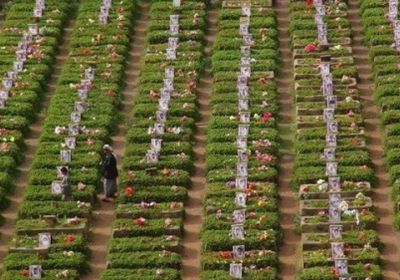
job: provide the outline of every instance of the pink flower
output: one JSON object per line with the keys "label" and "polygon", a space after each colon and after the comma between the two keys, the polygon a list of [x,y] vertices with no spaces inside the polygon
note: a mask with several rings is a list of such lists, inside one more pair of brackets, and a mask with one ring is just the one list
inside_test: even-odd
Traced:
{"label": "pink flower", "polygon": [[310,43],[305,46],[305,51],[308,52],[314,52],[316,50],[316,46],[312,43]]}

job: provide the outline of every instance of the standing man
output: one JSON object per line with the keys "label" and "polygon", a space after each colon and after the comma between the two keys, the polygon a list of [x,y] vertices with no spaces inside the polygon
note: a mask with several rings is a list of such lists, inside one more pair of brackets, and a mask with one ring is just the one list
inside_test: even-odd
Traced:
{"label": "standing man", "polygon": [[110,202],[114,198],[117,196],[117,179],[118,175],[117,164],[117,160],[112,148],[110,145],[107,144],[103,146],[103,150],[105,154],[105,159],[102,164],[102,171],[104,179],[104,197],[102,200],[105,202]]}

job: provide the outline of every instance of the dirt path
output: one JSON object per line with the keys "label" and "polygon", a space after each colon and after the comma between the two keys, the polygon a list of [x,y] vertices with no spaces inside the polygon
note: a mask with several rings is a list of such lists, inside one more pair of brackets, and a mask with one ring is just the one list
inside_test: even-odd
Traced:
{"label": "dirt path", "polygon": [[0,240],[0,264],[7,253],[9,243],[13,236],[15,228],[14,228],[17,217],[18,208],[23,199],[23,194],[28,181],[28,176],[33,159],[42,129],[44,121],[47,115],[47,110],[49,106],[51,98],[54,94],[59,77],[64,64],[68,57],[68,53],[72,32],[75,21],[71,19],[64,29],[63,40],[56,57],[52,74],[48,83],[48,88],[43,98],[41,105],[42,109],[38,115],[34,123],[30,126],[31,131],[24,140],[27,147],[24,153],[24,160],[19,168],[20,172],[19,176],[16,181],[15,191],[9,196],[10,201],[10,205],[2,214],[5,218],[5,223],[0,228],[1,235]]}
{"label": "dirt path", "polygon": [[294,153],[293,148],[295,131],[294,127],[295,123],[295,115],[293,103],[292,88],[293,75],[292,71],[293,67],[293,63],[292,54],[290,49],[289,24],[289,0],[278,0],[275,5],[275,9],[277,13],[280,47],[282,63],[279,75],[277,79],[278,90],[280,98],[280,114],[279,129],[281,137],[281,158],[279,164],[280,169],[279,178],[279,187],[281,219],[281,224],[283,231],[283,243],[279,251],[279,258],[281,265],[280,277],[285,280],[294,279],[298,262],[297,249],[300,243],[300,237],[295,233],[294,224],[294,218],[298,213],[298,202],[293,191],[291,189],[289,184],[293,170],[293,157]]}
{"label": "dirt path", "polygon": [[380,130],[379,110],[374,104],[372,99],[373,83],[368,79],[371,74],[371,68],[368,62],[368,49],[361,44],[362,36],[361,32],[362,28],[360,21],[356,0],[352,0],[348,2],[349,4],[349,18],[353,34],[353,52],[355,60],[355,64],[358,69],[359,75],[359,79],[358,86],[360,90],[361,99],[364,110],[366,134],[369,152],[376,169],[376,175],[378,178],[378,186],[372,198],[375,206],[377,214],[380,220],[376,228],[378,234],[385,246],[382,252],[382,258],[386,264],[383,268],[384,280],[392,280],[399,279],[400,265],[400,236],[393,228],[393,204],[391,200],[391,188],[388,182],[388,175],[385,171],[383,163],[383,137]]}
{"label": "dirt path", "polygon": [[[196,129],[194,150],[195,156],[195,171],[192,177],[192,187],[189,191],[189,197],[185,207],[185,213],[186,217],[184,223],[185,234],[182,241],[183,247],[182,259],[183,265],[183,269],[182,280],[198,280],[200,271],[200,249],[201,245],[200,240],[200,233],[202,221],[202,206],[203,194],[206,182],[205,147],[206,143],[207,125],[209,118],[211,114],[209,106],[209,99],[213,89],[213,78],[209,66],[207,66],[200,80],[198,87],[198,97],[200,118],[196,124]],[[217,35],[218,9],[214,8],[209,10],[207,15],[208,31],[206,38],[207,42],[204,58],[209,58]]]}
{"label": "dirt path", "polygon": [[[113,142],[112,146],[116,155],[117,155],[119,168],[120,170],[123,155],[124,155],[126,143],[126,134],[131,114],[132,107],[136,93],[141,60],[145,53],[146,49],[146,42],[145,38],[148,21],[149,3],[141,3],[139,7],[140,9],[140,16],[135,22],[133,37],[130,46],[130,51],[127,64],[125,80],[126,86],[121,94],[123,105],[122,111],[120,112],[122,119],[118,127],[118,131],[116,135],[111,138]],[[92,273],[80,278],[86,280],[96,280],[100,279],[100,274],[106,267],[107,247],[107,243],[111,237],[111,228],[114,218],[114,208],[112,204],[102,202],[95,206],[93,213],[93,218],[91,235],[89,247],[92,252],[92,256],[89,263],[92,269]],[[100,194],[97,200],[101,201],[102,196]]]}

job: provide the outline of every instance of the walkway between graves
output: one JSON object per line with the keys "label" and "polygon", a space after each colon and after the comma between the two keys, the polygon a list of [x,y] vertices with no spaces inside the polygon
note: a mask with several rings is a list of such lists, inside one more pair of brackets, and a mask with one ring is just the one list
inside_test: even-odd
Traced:
{"label": "walkway between graves", "polygon": [[298,202],[293,192],[290,187],[290,182],[293,171],[293,161],[294,132],[295,115],[292,96],[293,78],[292,70],[293,64],[292,53],[290,49],[289,24],[290,20],[289,11],[289,0],[276,1],[275,8],[277,15],[280,45],[280,50],[282,62],[279,76],[277,77],[277,81],[280,103],[280,111],[279,128],[281,139],[281,158],[279,164],[279,186],[281,222],[283,233],[283,241],[279,253],[279,257],[281,268],[280,275],[282,279],[294,279],[296,271],[296,264],[298,264],[297,248],[299,247],[300,237],[295,233],[294,224],[294,219],[298,212]]}
{"label": "walkway between graves", "polygon": [[[213,87],[213,78],[209,64],[202,75],[198,87],[199,118],[196,124],[195,144],[194,148],[195,158],[194,164],[195,170],[192,176],[192,187],[188,193],[188,199],[185,205],[185,213],[184,230],[185,234],[182,241],[183,249],[182,259],[183,267],[183,271],[182,280],[198,280],[201,269],[200,264],[200,252],[201,250],[200,233],[202,221],[202,203],[204,190],[206,183],[205,149],[207,134],[207,124],[211,113],[209,105],[209,100]],[[206,36],[207,44],[203,60],[207,61],[210,56],[217,35],[218,11],[217,7],[209,10],[207,15],[208,31]]]}
{"label": "walkway between graves", "polygon": [[47,114],[47,110],[56,87],[58,79],[64,64],[68,57],[71,35],[75,21],[71,19],[64,29],[63,40],[62,44],[60,46],[54,65],[53,72],[49,81],[47,91],[44,95],[41,106],[42,110],[38,115],[36,120],[30,127],[30,132],[25,139],[26,149],[24,152],[24,160],[20,166],[19,171],[19,176],[15,184],[15,191],[9,196],[10,204],[8,208],[2,212],[5,219],[4,225],[0,229],[0,264],[8,251],[8,247],[15,231],[15,225],[18,214],[18,208],[23,199],[24,190],[28,183],[28,176],[42,129],[43,127],[43,122]]}
{"label": "walkway between graves", "polygon": [[[119,125],[117,134],[112,137],[112,145],[114,152],[117,155],[119,171],[121,168],[122,158],[124,154],[126,143],[126,132],[129,126],[132,106],[137,90],[141,60],[144,56],[146,48],[146,40],[145,39],[148,22],[149,4],[145,2],[139,3],[140,12],[140,16],[135,22],[134,28],[127,65],[125,79],[126,86],[122,92],[121,96],[123,107],[120,113],[121,117],[121,121]],[[92,270],[89,274],[81,278],[83,280],[98,280],[102,271],[106,268],[107,262],[107,245],[112,233],[112,225],[115,217],[113,203],[100,202],[94,209],[91,233],[89,244],[92,255],[89,264]],[[99,195],[98,200],[101,201],[102,195]]]}
{"label": "walkway between graves", "polygon": [[362,36],[361,32],[362,28],[360,21],[356,0],[352,0],[348,2],[349,4],[349,18],[353,35],[353,52],[356,66],[359,73],[358,86],[360,93],[365,119],[365,133],[367,140],[367,148],[376,169],[377,185],[375,193],[372,197],[377,215],[380,219],[376,228],[378,234],[384,246],[381,257],[386,265],[382,267],[384,279],[389,280],[399,279],[400,263],[400,237],[393,227],[393,204],[391,200],[391,188],[388,181],[388,175],[385,171],[383,160],[383,138],[380,129],[379,109],[374,105],[372,96],[373,90],[373,84],[369,78],[372,72],[368,59],[368,51],[366,47],[362,45]]}

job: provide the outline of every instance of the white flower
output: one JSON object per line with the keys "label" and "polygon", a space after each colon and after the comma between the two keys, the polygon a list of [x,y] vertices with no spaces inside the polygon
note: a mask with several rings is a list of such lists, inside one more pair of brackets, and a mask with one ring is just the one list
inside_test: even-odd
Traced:
{"label": "white flower", "polygon": [[347,202],[343,200],[343,201],[340,202],[339,207],[342,212],[344,212],[348,211],[348,208],[349,206]]}
{"label": "white flower", "polygon": [[326,192],[328,189],[328,185],[325,181],[325,183],[319,184],[318,187],[319,191],[322,192]]}

